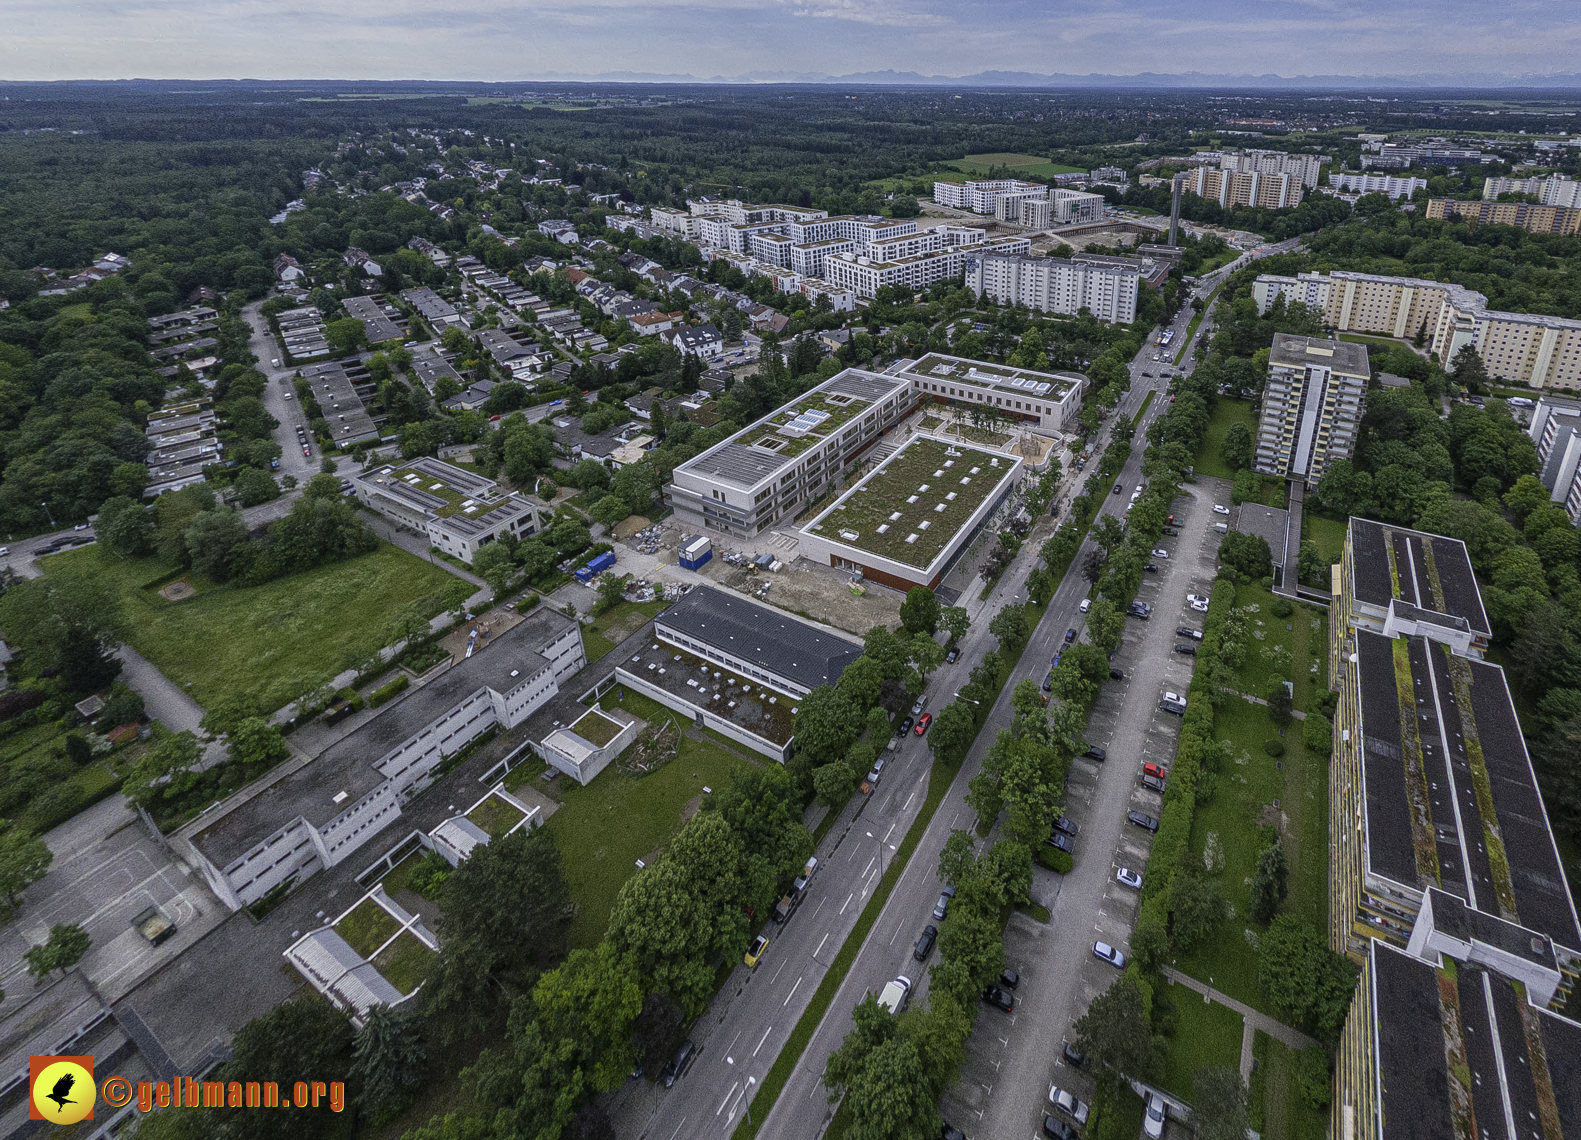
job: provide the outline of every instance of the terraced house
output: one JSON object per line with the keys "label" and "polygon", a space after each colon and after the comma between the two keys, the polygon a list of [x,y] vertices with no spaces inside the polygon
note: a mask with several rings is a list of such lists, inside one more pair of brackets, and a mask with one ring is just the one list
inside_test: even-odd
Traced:
{"label": "terraced house", "polygon": [[1330,780],[1330,943],[1363,966],[1340,1049],[1332,1135],[1351,1137],[1558,1136],[1581,1129],[1581,1026],[1562,1015],[1581,974],[1581,927],[1502,668],[1481,659],[1490,628],[1463,542],[1352,518],[1341,563],[1333,569],[1330,658],[1340,693]]}

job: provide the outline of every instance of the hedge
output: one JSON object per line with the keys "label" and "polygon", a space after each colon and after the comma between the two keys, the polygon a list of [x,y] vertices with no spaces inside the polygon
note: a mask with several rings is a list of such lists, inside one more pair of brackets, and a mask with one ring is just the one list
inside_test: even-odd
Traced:
{"label": "hedge", "polygon": [[1073,858],[1069,853],[1049,846],[1045,844],[1040,844],[1037,849],[1037,860],[1041,865],[1050,870],[1063,875],[1069,873],[1073,866]]}
{"label": "hedge", "polygon": [[516,603],[515,608],[519,613],[526,613],[538,605],[541,600],[540,594],[531,594]]}
{"label": "hedge", "polygon": [[410,679],[407,675],[402,674],[369,695],[367,702],[369,708],[377,708],[405,690],[410,685]]}

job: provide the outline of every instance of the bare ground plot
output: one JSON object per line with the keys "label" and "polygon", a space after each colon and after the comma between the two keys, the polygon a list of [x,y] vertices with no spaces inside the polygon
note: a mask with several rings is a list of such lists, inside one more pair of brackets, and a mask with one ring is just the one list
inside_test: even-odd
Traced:
{"label": "bare ground plot", "polygon": [[771,586],[762,601],[860,636],[875,625],[897,625],[904,595],[895,590],[870,582],[864,584],[865,593],[859,597],[850,593],[848,574],[814,564],[805,558],[787,564],[777,573],[750,575],[742,568],[721,564],[707,576],[716,584],[751,596],[766,582]]}

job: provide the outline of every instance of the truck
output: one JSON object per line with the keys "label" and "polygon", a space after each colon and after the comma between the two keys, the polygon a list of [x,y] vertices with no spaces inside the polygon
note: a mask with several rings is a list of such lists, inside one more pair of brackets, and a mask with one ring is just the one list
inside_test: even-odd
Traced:
{"label": "truck", "polygon": [[697,571],[712,558],[711,541],[707,536],[693,538],[688,542],[683,542],[679,560],[681,566],[686,569]]}
{"label": "truck", "polygon": [[794,891],[781,897],[776,903],[773,913],[774,921],[778,924],[783,924],[788,920],[800,904],[801,896],[799,892]]}
{"label": "truck", "polygon": [[154,907],[149,907],[137,914],[131,921],[131,926],[153,946],[158,946],[171,937],[177,932],[176,925],[167,919]]}
{"label": "truck", "polygon": [[885,985],[878,1000],[878,1005],[894,1015],[898,1015],[905,1009],[912,983],[908,977],[898,976],[893,980]]}
{"label": "truck", "polygon": [[591,560],[586,564],[575,571],[575,576],[578,581],[586,584],[599,574],[613,567],[616,563],[616,555],[611,551],[606,551]]}

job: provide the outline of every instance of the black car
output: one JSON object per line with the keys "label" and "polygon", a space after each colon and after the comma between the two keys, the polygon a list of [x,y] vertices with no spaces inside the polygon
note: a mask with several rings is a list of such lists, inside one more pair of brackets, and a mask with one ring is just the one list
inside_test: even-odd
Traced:
{"label": "black car", "polygon": [[1061,817],[1056,820],[1054,826],[1055,830],[1073,837],[1079,833],[1079,828],[1074,822],[1067,817]]}
{"label": "black car", "polygon": [[1121,483],[1117,482],[1114,486],[1112,493],[1117,496],[1122,493],[1123,487]]}
{"label": "black car", "polygon": [[1197,650],[1195,645],[1188,643],[1178,643],[1173,646],[1173,651],[1177,653],[1189,656],[1196,656]]}
{"label": "black car", "polygon": [[914,718],[907,716],[903,721],[897,733],[900,736],[905,736],[910,733],[915,723]]}
{"label": "black car", "polygon": [[947,1122],[943,1122],[940,1136],[940,1140],[966,1140],[965,1134]]}
{"label": "black car", "polygon": [[1014,999],[1009,993],[997,986],[990,986],[983,989],[983,1000],[1004,1012],[1009,1013],[1014,1009]]}
{"label": "black car", "polygon": [[1077,631],[1074,627],[1067,629],[1064,639],[1065,644],[1069,645],[1076,639]]}
{"label": "black car", "polygon": [[1042,1127],[1043,1135],[1051,1140],[1079,1140],[1078,1133],[1067,1123],[1051,1115],[1045,1115]]}
{"label": "black car", "polygon": [[1143,609],[1137,604],[1134,603],[1126,608],[1126,615],[1142,620],[1148,620],[1150,616],[1150,611]]}
{"label": "black car", "polygon": [[1165,791],[1165,780],[1149,773],[1144,773],[1141,778],[1143,786],[1161,794]]}
{"label": "black car", "polygon": [[1202,632],[1190,627],[1180,626],[1176,631],[1177,635],[1199,641],[1203,638]]}
{"label": "black car", "polygon": [[1070,1042],[1065,1041],[1062,1052],[1065,1062],[1072,1067],[1081,1068],[1085,1061],[1085,1055]]}
{"label": "black car", "polygon": [[933,949],[938,934],[936,926],[928,923],[916,942],[914,948],[914,959],[919,962],[925,961]]}
{"label": "black car", "polygon": [[1042,685],[1042,689],[1046,692],[1051,691],[1052,685],[1052,670],[1045,676]]}
{"label": "black car", "polygon": [[1050,836],[1047,841],[1049,845],[1074,857],[1074,844],[1068,836],[1055,831]]}
{"label": "black car", "polygon": [[1110,680],[1124,680],[1125,676],[1122,670],[1115,668],[1111,668],[1109,671]]}
{"label": "black car", "polygon": [[1007,968],[1002,971],[999,985],[1012,991],[1019,987],[1019,972],[1013,969]]}
{"label": "black car", "polygon": [[1084,758],[1092,760],[1100,763],[1106,760],[1106,750],[1100,747],[1094,746],[1089,748],[1082,754]]}
{"label": "black car", "polygon": [[1165,526],[1162,532],[1164,535],[1173,537],[1179,535],[1179,530],[1172,526]]}
{"label": "black car", "polygon": [[952,648],[948,652],[946,656],[946,664],[954,664],[958,659],[960,654],[958,649]]}
{"label": "black car", "polygon": [[1151,832],[1157,832],[1160,823],[1156,818],[1135,810],[1128,812],[1127,817],[1128,821]]}
{"label": "black car", "polygon": [[1149,563],[1143,566],[1144,571],[1156,573],[1158,570],[1157,564]]}
{"label": "black car", "polygon": [[660,1079],[665,1088],[670,1088],[685,1074],[695,1059],[698,1050],[692,1041],[687,1040],[661,1070]]}

